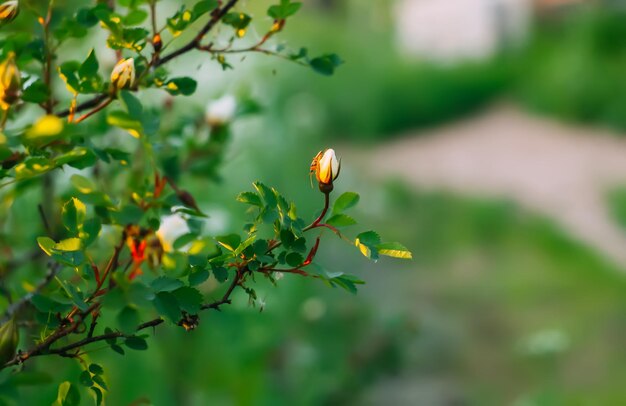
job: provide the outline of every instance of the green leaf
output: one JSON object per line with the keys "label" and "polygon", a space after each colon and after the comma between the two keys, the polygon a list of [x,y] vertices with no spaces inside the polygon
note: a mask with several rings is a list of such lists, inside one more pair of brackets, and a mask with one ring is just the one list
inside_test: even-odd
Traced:
{"label": "green leaf", "polygon": [[89,371],[84,370],[79,376],[79,383],[84,386],[89,387],[91,387],[94,383],[89,372]]}
{"label": "green leaf", "polygon": [[193,9],[193,14],[195,18],[197,18],[208,12],[209,12],[217,8],[219,4],[217,0],[203,0],[197,3],[196,3]]}
{"label": "green leaf", "polygon": [[100,375],[94,375],[92,378],[95,383],[105,390],[108,390],[108,388],[102,376]]}
{"label": "green leaf", "polygon": [[123,90],[120,93],[120,98],[128,113],[133,119],[140,120],[143,114],[143,107],[139,99],[134,96],[131,91]]}
{"label": "green leaf", "polygon": [[197,82],[193,79],[188,77],[182,77],[178,78],[174,78],[168,81],[165,85],[165,90],[172,95],[181,95],[188,96],[192,94],[196,91],[197,86]]}
{"label": "green leaf", "polygon": [[146,350],[148,347],[146,340],[140,337],[136,336],[127,337],[124,343],[128,348],[135,350]]}
{"label": "green leaf", "polygon": [[27,102],[40,104],[45,102],[48,98],[50,93],[49,89],[41,80],[37,80],[31,84],[31,85],[24,89],[21,98],[23,101]]}
{"label": "green leaf", "polygon": [[376,232],[372,231],[368,231],[363,233],[359,234],[355,240],[355,245],[360,251],[363,255],[370,259],[378,259],[378,252],[376,247],[380,242],[380,236]]}
{"label": "green leaf", "polygon": [[79,232],[82,228],[86,215],[86,207],[81,201],[76,198],[72,198],[63,206],[62,213],[63,224],[68,231],[75,234]]}
{"label": "green leaf", "polygon": [[117,318],[118,324],[121,330],[125,333],[132,333],[136,331],[137,327],[141,323],[139,312],[133,307],[125,306],[118,314]]}
{"label": "green leaf", "polygon": [[104,373],[104,369],[98,364],[93,363],[89,365],[89,371],[94,374],[99,375],[103,375]]}
{"label": "green leaf", "polygon": [[196,286],[206,281],[210,275],[210,272],[206,269],[198,269],[200,270],[195,270],[190,273],[189,278],[189,284],[192,286]]}
{"label": "green leaf", "polygon": [[304,258],[301,254],[294,252],[290,252],[292,253],[287,254],[286,259],[287,264],[293,267],[297,267],[303,264],[304,260]]}
{"label": "green leaf", "polygon": [[182,310],[190,314],[195,314],[199,312],[203,301],[203,297],[201,293],[196,289],[191,287],[184,286],[172,292],[172,293],[177,300],[179,305]]}
{"label": "green leaf", "polygon": [[124,349],[120,346],[116,344],[112,344],[110,348],[114,351],[121,355],[124,355],[125,353]]}
{"label": "green leaf", "polygon": [[285,19],[295,14],[299,10],[303,3],[292,3],[288,0],[281,0],[280,4],[271,6],[268,8],[267,13],[269,16],[277,20]]}
{"label": "green leaf", "polygon": [[351,217],[347,215],[343,214],[336,214],[324,222],[327,224],[337,227],[343,227],[357,224],[357,222]]}
{"label": "green leaf", "polygon": [[351,192],[345,192],[338,198],[336,200],[333,205],[332,212],[334,214],[338,214],[350,208],[355,206],[359,201],[360,197],[357,193]]}
{"label": "green leaf", "polygon": [[80,402],[80,394],[76,386],[69,381],[65,381],[59,385],[57,399],[56,404],[60,406],[79,406]]}
{"label": "green leaf", "polygon": [[135,9],[131,11],[124,17],[123,21],[124,25],[129,26],[138,25],[140,24],[147,18],[148,14],[146,11],[139,9]]}
{"label": "green leaf", "polygon": [[310,66],[317,72],[323,75],[329,76],[333,74],[336,68],[344,62],[335,54],[328,54],[313,59],[309,61]]}
{"label": "green leaf", "polygon": [[236,200],[242,203],[248,204],[256,206],[263,207],[260,196],[256,193],[252,192],[242,192],[237,196]]}
{"label": "green leaf", "polygon": [[241,242],[241,237],[237,234],[230,234],[228,235],[215,237],[215,240],[223,247],[230,251],[234,251],[240,246]]}
{"label": "green leaf", "polygon": [[99,65],[94,49],[92,49],[86,59],[81,65],[78,70],[79,77],[82,79],[91,77],[97,75],[98,71]]}
{"label": "green leaf", "polygon": [[231,12],[222,17],[222,22],[227,25],[232,26],[236,30],[245,30],[251,21],[252,20],[250,16],[244,13],[236,12]]}
{"label": "green leaf", "polygon": [[89,388],[93,391],[96,397],[96,406],[100,406],[101,405],[103,400],[103,396],[102,392],[99,388],[95,387],[94,387]]}
{"label": "green leaf", "polygon": [[177,279],[165,276],[161,276],[152,281],[151,286],[156,293],[161,292],[168,292],[173,291],[183,286],[183,282]]}
{"label": "green leaf", "polygon": [[180,309],[178,301],[175,296],[171,293],[167,292],[161,292],[156,294],[153,303],[154,306],[160,315],[164,316],[173,322],[176,323],[180,320]]}
{"label": "green leaf", "polygon": [[53,253],[56,242],[50,238],[48,237],[37,237],[37,242],[40,248],[49,256]]}
{"label": "green leaf", "polygon": [[412,259],[412,253],[405,247],[401,244],[396,242],[392,242],[390,243],[386,243],[378,244],[376,247],[378,254],[401,259]]}
{"label": "green leaf", "polygon": [[272,207],[276,207],[277,203],[276,196],[273,190],[260,182],[256,182],[253,184],[259,194],[263,199],[266,205]]}
{"label": "green leaf", "polygon": [[224,267],[218,266],[216,266],[211,268],[215,277],[217,281],[221,283],[225,282],[228,278],[228,270]]}

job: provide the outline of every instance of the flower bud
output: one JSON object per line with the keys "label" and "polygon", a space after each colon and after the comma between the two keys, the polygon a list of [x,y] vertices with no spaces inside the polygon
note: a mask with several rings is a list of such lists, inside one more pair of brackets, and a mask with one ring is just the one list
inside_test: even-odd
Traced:
{"label": "flower bud", "polygon": [[127,58],[119,61],[115,66],[111,74],[111,82],[114,89],[121,89],[132,86],[132,85],[135,80],[135,73],[134,58]]}
{"label": "flower bud", "polygon": [[311,164],[311,172],[314,171],[321,191],[327,193],[333,190],[333,181],[338,177],[340,170],[340,161],[336,156],[334,149],[327,149],[323,151],[320,151]]}
{"label": "flower bud", "polygon": [[15,55],[12,51],[0,66],[0,108],[6,110],[19,98],[21,89],[21,82],[20,73],[15,62]]}
{"label": "flower bud", "polygon": [[212,127],[219,127],[230,123],[233,119],[235,115],[237,106],[236,99],[231,95],[227,95],[209,103],[206,110],[206,122]]}
{"label": "flower bud", "polygon": [[163,44],[161,36],[158,32],[157,34],[154,35],[152,39],[153,49],[154,47],[155,52],[160,52],[162,48]]}
{"label": "flower bud", "polygon": [[0,366],[5,364],[12,359],[15,355],[19,339],[19,333],[17,325],[14,318],[12,318],[0,327]]}
{"label": "flower bud", "polygon": [[16,18],[19,12],[18,1],[16,0],[8,1],[0,4],[0,22],[4,23],[9,22]]}

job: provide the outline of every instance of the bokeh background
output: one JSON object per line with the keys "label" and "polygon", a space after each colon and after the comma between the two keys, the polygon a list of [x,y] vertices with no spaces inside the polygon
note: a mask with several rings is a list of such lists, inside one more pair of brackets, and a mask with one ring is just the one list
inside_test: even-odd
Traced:
{"label": "bokeh background", "polygon": [[[316,211],[320,197],[308,180],[308,162],[321,149],[332,146],[342,158],[343,170],[336,191],[358,191],[363,199],[353,215],[391,241],[400,241],[413,251],[414,261],[367,261],[352,247],[339,243],[322,245],[320,259],[329,269],[352,272],[367,281],[357,296],[288,274],[276,287],[258,282],[264,309],[250,307],[242,294],[224,311],[204,314],[199,328],[190,334],[175,328],[156,329],[148,351],[121,356],[107,349],[90,355],[105,367],[111,389],[107,404],[204,405],[358,404],[385,405],[626,405],[626,137],[626,1],[520,0],[307,0],[277,40],[295,48],[304,44],[314,53],[337,52],[346,63],[332,77],[325,77],[288,62],[257,54],[229,60],[235,70],[223,72],[219,65],[196,54],[173,65],[173,70],[197,78],[200,90],[174,107],[183,111],[202,111],[209,101],[232,94],[243,104],[255,100],[262,112],[236,121],[221,175],[224,181],[187,179],[203,210],[211,216],[206,231],[218,234],[241,229],[246,210],[233,198],[257,179],[273,185],[298,203],[303,213]],[[55,399],[56,385],[41,385],[24,394],[31,404],[46,404]],[[69,360],[40,360],[42,366],[74,380],[80,369]],[[260,25],[269,23],[264,13],[270,1],[243,2]],[[65,52],[86,55],[95,42],[81,42]],[[158,6],[173,13],[180,2],[164,0]],[[247,33],[251,41],[263,34],[265,26]]]}

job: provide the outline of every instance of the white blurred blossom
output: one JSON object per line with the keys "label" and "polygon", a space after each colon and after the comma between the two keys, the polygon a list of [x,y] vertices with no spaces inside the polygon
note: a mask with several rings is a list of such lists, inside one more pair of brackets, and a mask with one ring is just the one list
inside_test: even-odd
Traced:
{"label": "white blurred blossom", "polygon": [[237,103],[235,97],[231,95],[226,95],[216,100],[212,101],[207,105],[206,114],[206,120],[209,125],[213,127],[216,126],[222,126],[230,123],[233,119],[236,113]]}

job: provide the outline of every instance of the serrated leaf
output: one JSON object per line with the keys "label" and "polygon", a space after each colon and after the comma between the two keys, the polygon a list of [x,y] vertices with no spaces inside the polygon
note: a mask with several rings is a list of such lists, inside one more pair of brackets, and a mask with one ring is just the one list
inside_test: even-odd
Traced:
{"label": "serrated leaf", "polygon": [[184,311],[190,314],[195,314],[199,312],[203,301],[203,297],[201,293],[196,289],[191,287],[184,286],[172,292],[172,293],[177,300],[180,308]]}
{"label": "serrated leaf", "polygon": [[153,280],[151,284],[152,289],[156,292],[169,292],[177,289],[183,286],[183,282],[177,279],[165,276],[161,276]]}
{"label": "serrated leaf", "polygon": [[167,318],[171,321],[175,323],[180,319],[180,309],[179,304],[176,298],[172,293],[168,292],[161,292],[157,293],[153,301],[154,306],[159,313]]}
{"label": "serrated leaf", "polygon": [[248,204],[261,207],[263,206],[259,195],[253,192],[242,192],[237,196],[236,200],[242,203]]}

